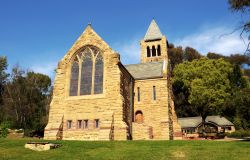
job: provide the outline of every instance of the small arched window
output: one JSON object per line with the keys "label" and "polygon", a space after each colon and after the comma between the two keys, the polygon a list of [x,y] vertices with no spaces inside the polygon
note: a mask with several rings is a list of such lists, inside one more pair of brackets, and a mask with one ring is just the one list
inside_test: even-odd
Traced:
{"label": "small arched window", "polygon": [[136,111],[135,116],[135,122],[140,123],[144,122],[143,121],[143,115],[142,111],[138,110],[140,111]]}
{"label": "small arched window", "polygon": [[152,55],[153,57],[156,56],[156,49],[154,45],[152,48]]}
{"label": "small arched window", "polygon": [[147,57],[151,57],[150,48],[148,45],[147,50]]}
{"label": "small arched window", "polygon": [[160,45],[158,45],[157,50],[157,55],[160,56],[161,56],[161,49]]}
{"label": "small arched window", "polygon": [[95,72],[94,87],[94,94],[99,94],[103,92],[103,57],[99,54],[98,54],[95,61]]}
{"label": "small arched window", "polygon": [[73,63],[71,67],[71,72],[70,87],[70,96],[77,96],[78,89],[78,85],[79,69],[79,64],[77,60],[77,58]]}

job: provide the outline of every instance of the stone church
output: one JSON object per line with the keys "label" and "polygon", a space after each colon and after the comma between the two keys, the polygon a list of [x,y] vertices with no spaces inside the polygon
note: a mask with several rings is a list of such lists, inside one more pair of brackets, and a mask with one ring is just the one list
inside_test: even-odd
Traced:
{"label": "stone church", "polygon": [[167,39],[161,32],[154,19],[152,21],[144,38],[140,41],[141,51],[141,60],[140,64],[123,65],[120,59],[120,55],[111,48],[89,25],[82,34],[76,41],[68,52],[58,64],[54,85],[53,98],[50,107],[48,124],[45,129],[44,139],[83,140],[169,140],[181,138],[181,128],[177,121],[174,105],[172,91],[169,74],[168,43]]}

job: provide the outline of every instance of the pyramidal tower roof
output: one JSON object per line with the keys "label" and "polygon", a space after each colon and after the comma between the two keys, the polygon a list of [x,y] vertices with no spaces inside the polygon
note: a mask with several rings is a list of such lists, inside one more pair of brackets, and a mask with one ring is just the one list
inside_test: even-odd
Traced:
{"label": "pyramidal tower roof", "polygon": [[163,35],[162,34],[155,20],[153,19],[151,22],[151,23],[148,29],[144,38],[144,40],[152,40],[161,39]]}

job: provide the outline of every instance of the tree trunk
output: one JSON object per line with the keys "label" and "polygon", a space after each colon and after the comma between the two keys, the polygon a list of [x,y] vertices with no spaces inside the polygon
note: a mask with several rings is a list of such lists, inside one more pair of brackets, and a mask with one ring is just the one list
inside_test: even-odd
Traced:
{"label": "tree trunk", "polygon": [[206,137],[205,126],[206,120],[205,122],[207,115],[205,114],[201,116],[202,118],[202,136],[205,137]]}

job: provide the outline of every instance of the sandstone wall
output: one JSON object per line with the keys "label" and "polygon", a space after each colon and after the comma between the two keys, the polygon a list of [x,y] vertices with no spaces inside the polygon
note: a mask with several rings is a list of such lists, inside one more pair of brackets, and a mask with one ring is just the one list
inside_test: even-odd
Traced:
{"label": "sandstone wall", "polygon": [[[170,123],[169,118],[168,95],[168,92],[167,79],[165,78],[161,78],[157,79],[135,80],[134,93],[135,91],[134,114],[139,110],[143,112],[143,124],[149,127],[152,127],[152,131],[153,139],[160,140],[167,140],[170,138],[169,131],[169,127]],[[156,88],[156,100],[153,100],[153,86],[157,87]],[[138,87],[140,87],[140,100],[138,103],[137,94],[138,96],[137,88]],[[134,132],[133,135],[134,137]]]}
{"label": "sandstone wall", "polygon": [[123,95],[123,120],[128,126],[127,132],[128,139],[131,139],[132,135],[132,126],[133,108],[133,86],[134,80],[132,76],[130,74],[125,68],[124,66],[120,65],[121,75],[121,80],[120,87],[121,95]]}
{"label": "sandstone wall", "polygon": [[170,64],[168,61],[167,69],[168,67],[168,71],[166,77],[167,75],[168,81],[168,93],[169,99],[168,103],[169,107],[169,113],[170,129],[170,139],[173,140],[181,140],[182,138],[182,133],[180,124],[178,123],[178,119],[177,115],[175,111],[174,99],[174,95],[173,93],[171,80],[170,69]]}
{"label": "sandstone wall", "polygon": [[[168,51],[167,48],[167,40],[165,36],[163,36],[161,40],[149,41],[142,40],[140,43],[141,49],[141,63],[152,62],[159,61],[163,61],[165,58],[168,59],[167,52]],[[160,45],[161,47],[161,56],[149,57],[147,57],[147,47],[149,46],[151,49],[153,45],[154,46],[155,46],[157,50],[157,46]]]}
{"label": "sandstone wall", "polygon": [[[127,140],[127,130],[128,126],[124,119],[124,114],[123,110],[124,104],[124,97],[121,93],[120,89],[121,79],[121,71],[118,65],[119,63],[119,55],[112,50],[93,30],[89,25],[82,35],[78,39],[69,51],[61,61],[58,66],[54,85],[53,98],[50,106],[49,119],[48,125],[46,126],[44,139],[56,139],[62,137],[62,139],[71,140],[107,140],[111,139],[120,140]],[[104,83],[103,94],[78,96],[69,96],[70,73],[72,58],[77,51],[87,44],[99,48],[103,55],[104,59]],[[77,120],[85,120],[89,119],[89,125],[88,129],[77,129]],[[94,119],[100,119],[100,127],[95,129],[94,125]],[[72,129],[67,129],[67,121],[72,120]],[[59,133],[61,129],[63,133]]]}
{"label": "sandstone wall", "polygon": [[137,123],[133,122],[133,140],[149,140],[153,139],[153,134],[152,130],[153,131],[151,126],[147,126],[146,124],[142,123]]}

